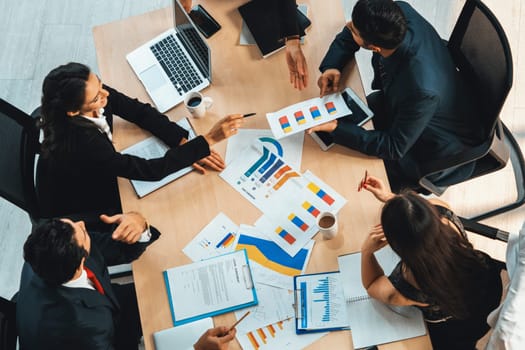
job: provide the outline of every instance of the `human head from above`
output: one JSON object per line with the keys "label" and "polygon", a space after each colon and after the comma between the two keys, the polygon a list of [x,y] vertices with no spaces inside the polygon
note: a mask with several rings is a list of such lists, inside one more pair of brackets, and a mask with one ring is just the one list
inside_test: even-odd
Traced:
{"label": "human head from above", "polygon": [[352,13],[352,21],[347,24],[348,29],[352,32],[352,35],[357,44],[366,49],[378,52],[382,49],[390,50],[395,49],[400,45],[404,38],[407,30],[407,25],[405,17],[403,13],[397,4],[391,0],[359,0],[354,7]]}
{"label": "human head from above", "polygon": [[[41,103],[42,121],[42,126],[44,133],[44,139],[42,147],[44,153],[49,152],[53,152],[57,146],[62,140],[66,131],[66,124],[69,118],[74,118],[80,115],[91,117],[96,117],[100,109],[106,106],[109,92],[103,88],[100,79],[86,66],[82,64],[72,62],[53,69],[46,77],[43,82]],[[82,118],[77,118],[80,123]]]}
{"label": "human head from above", "polygon": [[32,268],[35,273],[47,284],[51,286],[58,286],[72,279],[83,267],[83,263],[85,259],[89,254],[91,246],[90,237],[87,232],[83,221],[74,222],[68,219],[53,219],[36,227],[29,236],[24,245],[24,259]]}
{"label": "human head from above", "polygon": [[420,289],[428,295],[432,295],[443,310],[458,318],[466,318],[471,309],[469,305],[469,296],[477,294],[471,289],[476,288],[475,280],[481,280],[479,275],[480,267],[484,263],[478,252],[474,250],[470,242],[465,238],[448,222],[443,221],[436,208],[428,201],[412,191],[404,191],[386,201],[381,214],[381,223],[385,237],[391,247],[399,256],[404,265],[412,274]]}

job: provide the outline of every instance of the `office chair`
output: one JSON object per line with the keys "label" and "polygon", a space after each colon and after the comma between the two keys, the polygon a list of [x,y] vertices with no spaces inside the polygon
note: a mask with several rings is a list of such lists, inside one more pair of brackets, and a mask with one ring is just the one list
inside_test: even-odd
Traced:
{"label": "office chair", "polygon": [[[502,213],[518,207],[525,203],[525,162],[519,146],[512,134],[499,118],[500,113],[513,82],[513,67],[511,51],[507,38],[500,24],[492,12],[480,0],[467,0],[464,6],[448,42],[448,48],[460,74],[466,79],[470,88],[474,90],[481,108],[479,124],[472,127],[483,128],[486,134],[485,141],[477,146],[471,147],[458,154],[422,165],[418,170],[421,175],[419,182],[421,187],[439,196],[451,185],[468,180],[494,172],[504,167],[510,158],[513,168],[517,192],[517,198],[513,203],[494,209],[471,218],[476,221]],[[467,164],[475,161],[474,171],[471,176],[467,179],[451,183],[440,183],[431,181],[430,176],[455,167]]]}
{"label": "office chair", "polygon": [[0,98],[0,151],[2,155],[0,158],[0,195],[7,200],[23,210],[28,214],[33,224],[41,219],[40,212],[35,190],[34,173],[35,158],[39,150],[39,131],[33,118]]}
{"label": "office chair", "polygon": [[0,297],[0,349],[5,350],[15,350],[16,348],[17,333],[16,330],[16,306],[15,302]]}

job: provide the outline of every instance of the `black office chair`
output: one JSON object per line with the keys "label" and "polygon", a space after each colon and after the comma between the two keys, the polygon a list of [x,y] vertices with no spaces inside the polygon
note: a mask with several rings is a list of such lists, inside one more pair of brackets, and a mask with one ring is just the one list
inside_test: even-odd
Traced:
{"label": "black office chair", "polygon": [[0,158],[0,196],[27,212],[33,224],[41,219],[40,212],[35,190],[34,173],[35,158],[39,150],[39,131],[33,118],[0,98],[0,152],[2,155]]}
{"label": "black office chair", "polygon": [[0,349],[5,350],[15,350],[16,348],[17,333],[16,330],[16,306],[15,302],[0,297]]}
{"label": "black office chair", "polygon": [[439,196],[451,185],[461,182],[446,183],[434,182],[430,179],[431,175],[440,173],[445,170],[470,163],[475,161],[475,167],[472,176],[464,181],[494,172],[504,167],[510,158],[512,163],[517,191],[517,199],[512,203],[489,211],[471,218],[475,220],[479,220],[505,212],[518,207],[525,203],[525,162],[519,146],[512,134],[499,118],[500,113],[513,82],[513,67],[511,51],[507,38],[499,22],[492,12],[480,0],[467,0],[450,37],[448,47],[459,72],[463,75],[471,89],[475,90],[477,101],[481,104],[479,124],[472,127],[481,128],[486,132],[485,142],[453,156],[424,164],[418,169],[421,176],[419,183],[421,187]]}

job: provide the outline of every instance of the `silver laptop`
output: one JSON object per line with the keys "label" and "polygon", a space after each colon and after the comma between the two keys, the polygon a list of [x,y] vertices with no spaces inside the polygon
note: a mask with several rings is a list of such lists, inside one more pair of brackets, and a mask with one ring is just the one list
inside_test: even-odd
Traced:
{"label": "silver laptop", "polygon": [[199,91],[211,84],[211,52],[205,40],[201,35],[181,5],[178,0],[173,0],[173,6],[174,28],[163,33],[130,53],[126,57],[128,62],[141,81],[159,111],[165,112],[183,101],[186,94],[191,91]]}

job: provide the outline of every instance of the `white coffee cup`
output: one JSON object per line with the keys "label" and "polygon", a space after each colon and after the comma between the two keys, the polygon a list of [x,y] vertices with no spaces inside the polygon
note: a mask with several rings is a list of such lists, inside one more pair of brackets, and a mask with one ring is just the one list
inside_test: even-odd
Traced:
{"label": "white coffee cup", "polygon": [[330,239],[334,238],[337,234],[338,226],[337,222],[337,218],[334,213],[328,212],[321,212],[317,218],[317,225],[324,239]]}
{"label": "white coffee cup", "polygon": [[210,97],[204,97],[201,93],[197,92],[191,92],[186,95],[184,102],[185,106],[192,116],[196,118],[200,118],[205,116],[207,110],[211,107],[213,103],[213,99]]}

